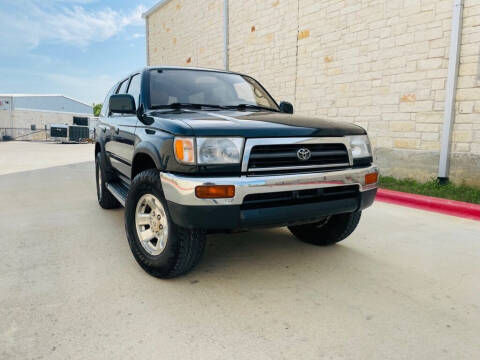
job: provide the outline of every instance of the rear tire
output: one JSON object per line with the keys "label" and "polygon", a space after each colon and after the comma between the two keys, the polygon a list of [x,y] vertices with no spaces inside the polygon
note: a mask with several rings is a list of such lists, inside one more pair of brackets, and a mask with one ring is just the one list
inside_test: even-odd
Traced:
{"label": "rear tire", "polygon": [[347,238],[354,231],[358,224],[361,217],[361,211],[352,213],[340,214],[327,217],[322,221],[315,223],[288,227],[292,234],[302,241],[311,244],[319,246],[328,246],[339,242]]}
{"label": "rear tire", "polygon": [[155,277],[162,278],[173,278],[187,273],[199,263],[204,251],[206,239],[205,231],[198,229],[187,229],[174,224],[171,219],[161,185],[159,170],[151,169],[139,173],[132,182],[126,202],[125,221],[126,232],[130,248],[137,262],[146,272]]}
{"label": "rear tire", "polygon": [[115,197],[109,191],[106,186],[106,182],[109,181],[112,175],[108,171],[102,158],[100,151],[96,157],[95,165],[96,171],[96,178],[97,198],[100,205],[103,209],[112,209],[119,208],[121,205]]}

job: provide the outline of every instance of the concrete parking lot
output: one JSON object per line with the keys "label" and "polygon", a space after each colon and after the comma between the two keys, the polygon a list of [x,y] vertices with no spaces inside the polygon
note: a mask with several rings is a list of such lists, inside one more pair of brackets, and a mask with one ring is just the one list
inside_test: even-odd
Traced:
{"label": "concrete parking lot", "polygon": [[472,221],[380,203],[365,211],[359,227],[351,237],[337,246],[319,248],[299,242],[285,229],[258,230],[240,234],[210,236],[203,261],[192,273],[177,279],[165,281],[148,276],[133,260],[124,232],[123,210],[105,211],[98,206],[95,193],[93,145],[63,145],[32,143],[0,143],[0,359],[345,359],[480,359],[480,223]]}

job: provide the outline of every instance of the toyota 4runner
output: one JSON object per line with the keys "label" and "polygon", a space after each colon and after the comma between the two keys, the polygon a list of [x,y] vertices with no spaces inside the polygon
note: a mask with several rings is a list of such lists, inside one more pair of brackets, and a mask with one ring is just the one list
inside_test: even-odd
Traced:
{"label": "toyota 4runner", "polygon": [[172,67],[148,67],[132,74],[115,85],[107,95],[98,124],[95,150],[97,194],[100,207],[108,209],[125,206],[125,226],[129,245],[136,260],[145,271],[156,277],[169,278],[186,273],[198,263],[204,250],[207,233],[228,232],[256,227],[271,227],[286,226],[300,240],[316,245],[330,245],[345,239],[354,231],[360,219],[362,210],[374,203],[379,170],[372,162],[372,152],[365,129],[351,124],[293,115],[293,106],[286,102],[277,103],[255,79],[238,73],[204,69]]}

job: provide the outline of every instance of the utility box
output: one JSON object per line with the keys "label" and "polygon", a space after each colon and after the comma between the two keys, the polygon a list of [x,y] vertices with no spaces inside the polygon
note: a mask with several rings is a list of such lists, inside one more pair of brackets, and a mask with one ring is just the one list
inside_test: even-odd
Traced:
{"label": "utility box", "polygon": [[87,117],[82,117],[74,116],[73,119],[73,125],[85,126],[89,126],[89,118]]}
{"label": "utility box", "polygon": [[74,125],[72,126],[68,126],[68,137],[69,141],[79,142],[83,140],[89,139],[90,135],[89,128],[88,126],[78,126]]}
{"label": "utility box", "polygon": [[67,139],[68,135],[68,127],[67,125],[59,124],[51,124],[50,127],[50,137],[55,138],[62,138],[65,140]]}

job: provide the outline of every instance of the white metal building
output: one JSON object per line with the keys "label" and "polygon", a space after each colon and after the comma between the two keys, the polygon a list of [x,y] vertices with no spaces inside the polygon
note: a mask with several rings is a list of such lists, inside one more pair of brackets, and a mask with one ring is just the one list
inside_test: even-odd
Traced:
{"label": "white metal building", "polygon": [[5,135],[14,138],[30,139],[41,138],[45,138],[45,132],[49,124],[57,123],[64,124],[73,124],[73,117],[93,117],[93,110],[92,106],[66,96],[57,94],[0,94],[0,140]]}

